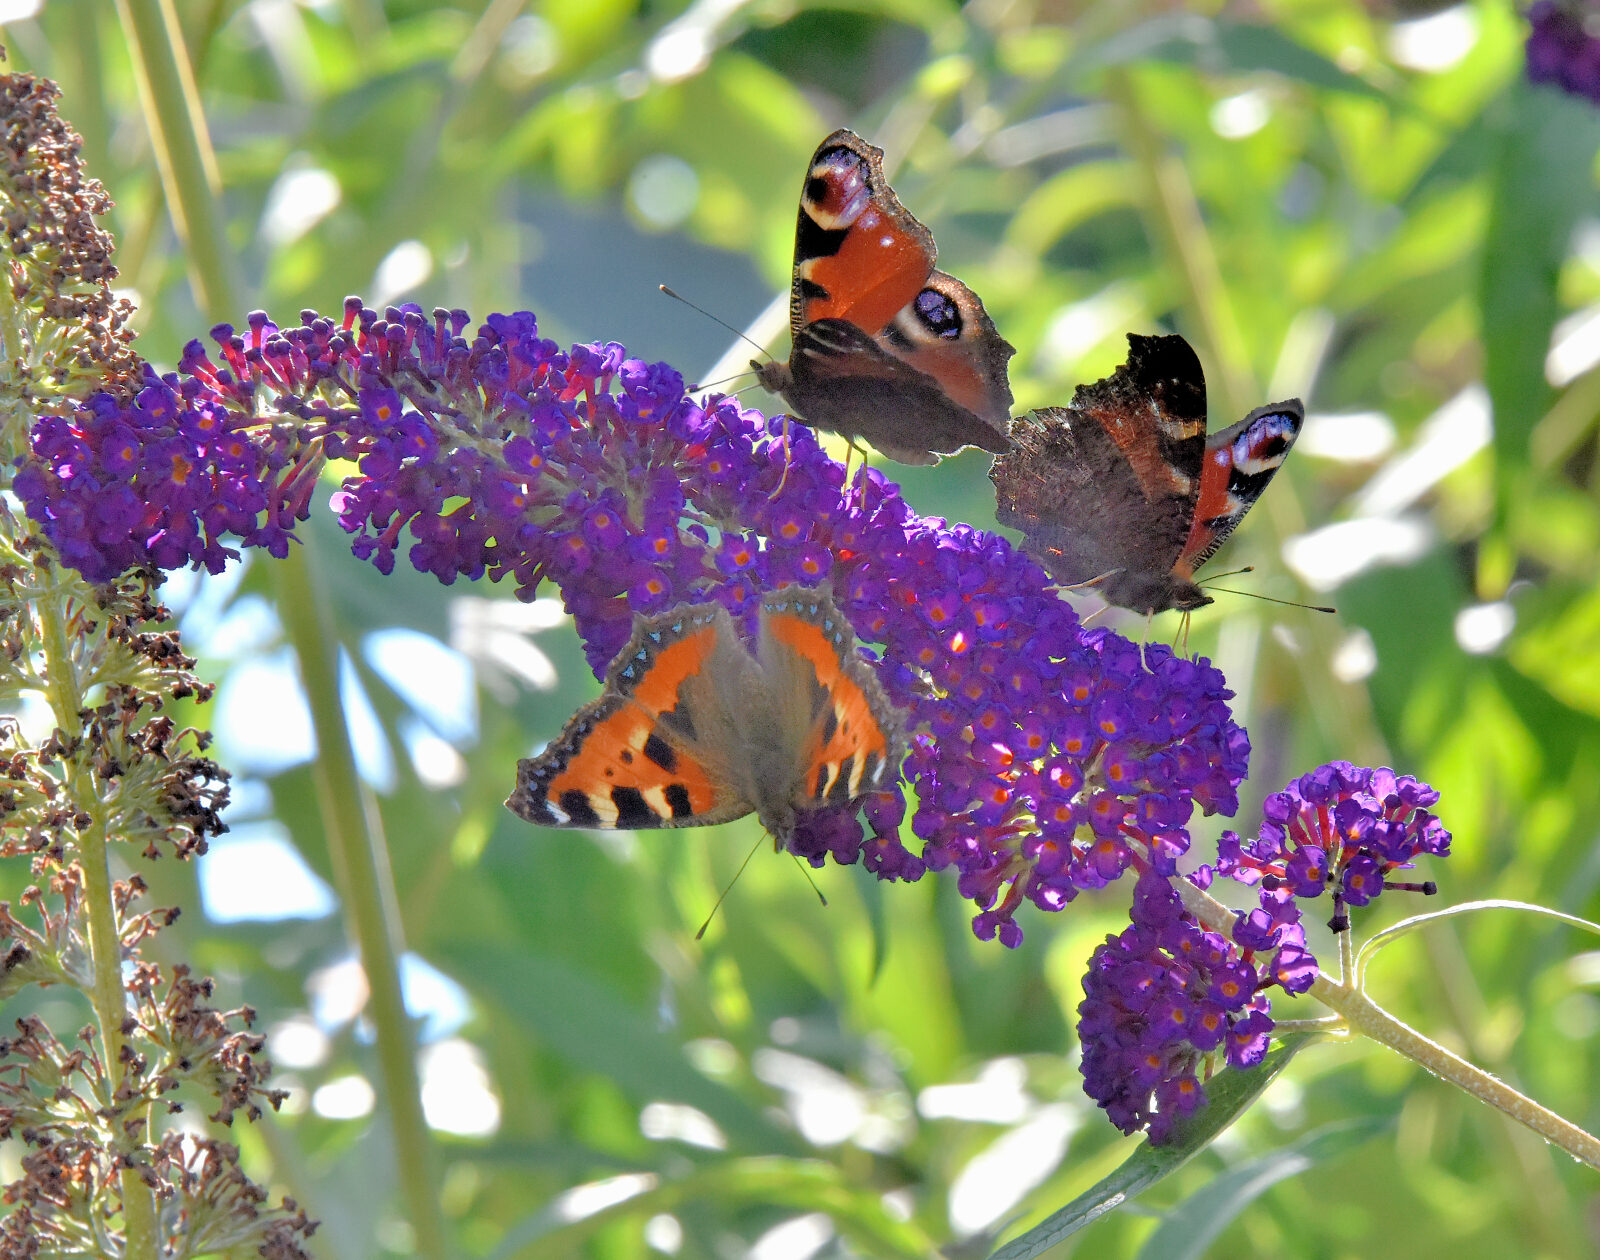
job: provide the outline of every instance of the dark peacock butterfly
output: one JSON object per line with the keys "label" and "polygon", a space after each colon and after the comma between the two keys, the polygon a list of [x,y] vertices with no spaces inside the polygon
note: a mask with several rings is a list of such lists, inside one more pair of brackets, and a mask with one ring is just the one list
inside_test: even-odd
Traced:
{"label": "dark peacock butterfly", "polygon": [[812,157],[800,198],[790,309],[792,348],[788,362],[752,363],[764,388],[780,396],[812,426],[865,441],[896,462],[925,465],[970,445],[998,454],[1008,449],[1007,427],[1012,399],[1006,368],[1015,348],[1000,337],[977,295],[959,280],[934,268],[937,251],[930,231],[903,207],[882,173],[882,151],[843,128],[824,139]]}
{"label": "dark peacock butterfly", "polygon": [[1043,407],[1012,422],[1012,450],[995,461],[990,474],[997,494],[997,520],[1022,531],[1026,547],[1061,585],[1090,585],[1110,603],[1149,614],[1175,608],[1186,612],[1213,602],[1193,580],[1194,571],[1215,553],[1266,488],[1300,432],[1305,412],[1298,398],[1259,407],[1236,424],[1207,436],[1205,380],[1198,357],[1183,337],[1128,335],[1129,359],[1107,378],[1077,390],[1070,407]]}

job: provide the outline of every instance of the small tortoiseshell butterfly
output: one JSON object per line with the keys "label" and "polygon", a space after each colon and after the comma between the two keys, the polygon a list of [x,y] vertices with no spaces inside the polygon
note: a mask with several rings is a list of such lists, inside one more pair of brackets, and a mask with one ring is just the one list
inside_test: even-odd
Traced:
{"label": "small tortoiseshell butterfly", "polygon": [[938,254],[930,231],[904,208],[882,174],[882,151],[844,128],[825,138],[812,157],[800,198],[790,309],[793,344],[788,362],[752,363],[761,383],[814,427],[865,440],[890,459],[924,466],[967,446],[1005,452],[1012,399],[1006,366],[1015,349],[1000,337],[977,295],[962,282],[933,268]]}
{"label": "small tortoiseshell butterfly", "polygon": [[1012,422],[1013,451],[996,459],[990,474],[996,490],[998,521],[1022,531],[1026,547],[1063,586],[1089,584],[1110,603],[1149,614],[1171,609],[1189,611],[1213,602],[1193,581],[1193,572],[1216,552],[1264,490],[1298,436],[1305,415],[1300,399],[1290,399],[1256,409],[1236,424],[1207,437],[1204,376],[1198,357],[1181,335],[1149,337],[1129,333],[1129,358],[1109,378],[1077,389],[1070,408],[1044,407]]}
{"label": "small tortoiseshell butterfly", "polygon": [[754,812],[782,847],[803,810],[848,806],[863,794],[891,787],[907,750],[903,722],[871,668],[857,653],[853,629],[824,590],[788,585],[763,600],[754,654],[745,646],[728,611],[716,603],[681,605],[663,614],[637,620],[632,638],[610,665],[602,695],[576,714],[544,753],[519,762],[517,786],[506,804],[523,819],[546,826],[627,829],[713,825]]}

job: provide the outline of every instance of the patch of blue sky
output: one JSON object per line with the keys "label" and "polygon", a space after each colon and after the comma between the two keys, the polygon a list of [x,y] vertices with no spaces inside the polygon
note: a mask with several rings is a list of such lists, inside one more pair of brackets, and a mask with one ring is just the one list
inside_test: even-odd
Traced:
{"label": "patch of blue sky", "polygon": [[405,628],[387,628],[367,635],[362,646],[367,662],[440,737],[458,746],[474,742],[478,729],[475,675],[472,663],[466,656],[429,635]]}
{"label": "patch of blue sky", "polygon": [[289,841],[287,828],[273,822],[249,822],[233,825],[228,833],[210,840],[208,852],[198,859],[197,875],[204,913],[214,923],[324,918],[338,909],[334,891],[314,873]]}
{"label": "patch of blue sky", "polygon": [[[311,760],[316,754],[316,743],[309,709],[291,649],[285,648],[237,663],[226,673],[218,692],[212,721],[224,764],[240,772],[270,776]],[[363,779],[381,793],[392,789],[397,775],[392,753],[375,712],[349,662],[341,658],[341,690],[357,767]]]}

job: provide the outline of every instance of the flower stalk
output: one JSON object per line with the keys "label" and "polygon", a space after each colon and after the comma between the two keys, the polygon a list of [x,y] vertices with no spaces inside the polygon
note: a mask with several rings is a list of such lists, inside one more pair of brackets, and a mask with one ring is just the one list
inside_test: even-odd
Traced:
{"label": "flower stalk", "polygon": [[[77,782],[78,772],[75,766],[66,773],[66,797],[78,803],[87,821],[77,830],[78,860],[84,887],[83,909],[87,922],[93,980],[88,994],[95,1012],[104,1063],[112,1073],[119,1073],[125,1057],[123,1027],[128,1015],[122,974],[123,949],[114,900],[104,805],[96,793]],[[83,699],[61,583],[51,583],[55,589],[40,592],[35,605],[42,632],[47,693],[61,742],[70,747],[82,738]],[[159,1254],[154,1193],[142,1180],[138,1169],[130,1159],[120,1171],[126,1255],[130,1260],[154,1260]],[[113,1098],[107,1097],[102,1104],[111,1106]]]}
{"label": "flower stalk", "polygon": [[[1600,1140],[1405,1024],[1352,985],[1318,975],[1308,992],[1339,1015],[1350,1029],[1384,1045],[1496,1109],[1589,1166],[1600,1170]],[[1184,879],[1173,881],[1186,910],[1208,928],[1231,937],[1238,913]]]}
{"label": "flower stalk", "polygon": [[[240,1168],[238,1148],[203,1133],[164,1125],[173,1092],[190,1085],[217,1100],[211,1121],[226,1127],[238,1111],[253,1119],[284,1096],[265,1086],[264,1038],[249,1030],[253,1012],[212,1008],[213,984],[179,963],[166,968],[147,959],[142,943],[176,919],[176,909],[138,907],[148,887],[137,871],[116,878],[133,857],[191,859],[221,830],[227,775],[202,754],[210,735],[178,724],[179,706],[210,699],[152,592],[159,581],[148,568],[88,581],[11,509],[11,497],[0,501],[0,694],[10,710],[23,696],[43,697],[53,721],[37,743],[20,720],[0,724],[5,791],[0,793],[0,857],[29,864],[19,915],[0,902],[0,998],[34,985],[69,984],[89,997],[95,1022],[65,1045],[36,1017],[17,1021],[16,1035],[0,1040],[0,1134],[26,1147],[18,1178],[5,1186],[0,1255],[72,1254],[146,1260],[238,1248],[282,1260],[300,1260],[315,1225],[288,1200],[276,1208]],[[148,373],[129,347],[128,304],[110,297],[111,241],[95,222],[108,206],[101,187],[83,177],[78,140],[56,115],[54,85],[23,75],[0,75],[0,201],[8,226],[0,301],[0,485],[15,494],[27,478],[16,470],[40,416],[70,409],[90,394],[126,399]]]}

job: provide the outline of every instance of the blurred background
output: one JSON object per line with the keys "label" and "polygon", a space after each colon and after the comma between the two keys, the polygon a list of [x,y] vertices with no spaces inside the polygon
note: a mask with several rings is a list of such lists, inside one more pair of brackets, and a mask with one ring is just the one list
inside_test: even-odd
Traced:
{"label": "blurred background", "polygon": [[[1524,81],[1525,17],[1510,3],[1088,0],[695,1],[184,0],[172,5],[214,154],[234,322],[257,306],[284,324],[343,300],[533,312],[555,340],[615,340],[705,380],[734,339],[656,289],[663,282],[786,355],[783,312],[804,163],[823,134],[847,124],[884,149],[896,189],[1019,351],[1011,367],[1018,408],[1058,402],[1123,361],[1126,331],[1184,333],[1206,365],[1213,430],[1272,398],[1304,397],[1311,417],[1295,455],[1213,568],[1256,567],[1225,585],[1339,607],[1335,618],[1225,594],[1195,617],[1189,644],[1225,669],[1256,750],[1237,825],[1253,831],[1263,795],[1332,756],[1390,765],[1434,783],[1456,845],[1433,903],[1385,897],[1358,930],[1473,897],[1523,898],[1595,918],[1600,884],[1600,217],[1595,105]],[[397,1151],[363,976],[324,829],[313,729],[272,561],[166,588],[219,698],[190,720],[212,728],[235,783],[231,831],[192,867],[153,867],[154,901],[189,911],[151,950],[217,976],[221,1005],[253,1004],[290,1100],[280,1115],[235,1132],[258,1176],[323,1218],[319,1254],[344,1259],[429,1253],[431,1228],[395,1183],[397,1158],[431,1159],[450,1255],[755,1258],[916,1254],[920,1237],[974,1257],[1089,1187],[1133,1151],[1080,1092],[1074,1023],[1088,951],[1125,922],[1127,889],[1021,917],[1022,948],[979,943],[949,880],[878,889],[859,868],[817,871],[826,909],[793,863],[758,852],[699,941],[694,934],[758,836],[755,824],[643,837],[538,831],[503,810],[516,765],[597,690],[558,604],[373,571],[320,509],[305,532],[360,772],[381,812],[431,1152]],[[1600,1216],[1592,1175],[1382,1048],[1333,1045],[1307,1051],[1238,1125],[1181,1172],[1051,1255],[1543,1256],[1595,1254]],[[1386,952],[1369,981],[1380,1003],[1583,1126],[1595,1129],[1600,956],[1578,935],[1502,911],[1431,929]],[[221,315],[191,284],[191,255],[161,182],[134,66],[138,34],[158,5],[0,4],[11,67],[56,78],[90,168],[112,194],[121,286],[139,305],[140,351],[164,370]],[[994,528],[986,455],[970,452],[930,470],[887,466],[917,510]],[[1235,1171],[1347,1118],[1386,1121],[1360,1150],[1215,1202]],[[63,1032],[83,1019],[49,990],[24,998]],[[1208,1225],[1175,1238],[1160,1218],[1210,1203]],[[1196,826],[1202,856],[1225,820]]]}

